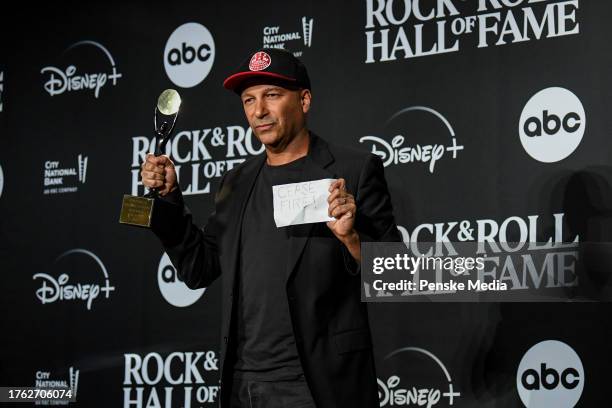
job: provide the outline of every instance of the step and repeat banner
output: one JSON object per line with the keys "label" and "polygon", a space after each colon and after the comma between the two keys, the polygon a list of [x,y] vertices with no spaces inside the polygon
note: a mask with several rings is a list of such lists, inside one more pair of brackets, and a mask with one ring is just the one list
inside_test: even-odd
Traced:
{"label": "step and repeat banner", "polygon": [[[527,280],[537,288],[573,286],[562,274],[587,252],[605,246],[612,235],[612,57],[610,51],[612,3],[592,0],[369,0],[330,2],[241,1],[158,5],[94,3],[18,10],[4,17],[19,23],[19,30],[5,31],[0,66],[0,204],[1,308],[0,387],[64,385],[73,389],[77,401],[69,404],[84,407],[215,407],[219,394],[220,283],[193,292],[184,285],[152,232],[117,223],[123,194],[144,195],[138,171],[145,154],[153,149],[153,113],[158,94],[167,87],[179,90],[184,104],[167,152],[176,163],[185,200],[202,226],[213,207],[213,197],[223,173],[264,150],[248,126],[238,96],[222,88],[222,80],[257,48],[286,48],[303,60],[311,76],[313,103],[308,126],[328,141],[373,152],[382,158],[400,231],[407,242],[518,242],[527,268],[502,257],[488,277],[508,282],[510,290],[519,290]],[[597,407],[609,405],[609,382],[612,359],[612,304],[604,302],[373,302],[368,304],[374,341],[381,407]],[[609,257],[602,257],[592,267],[599,294],[612,294]],[[527,243],[562,244],[559,251],[537,258],[538,247]]]}

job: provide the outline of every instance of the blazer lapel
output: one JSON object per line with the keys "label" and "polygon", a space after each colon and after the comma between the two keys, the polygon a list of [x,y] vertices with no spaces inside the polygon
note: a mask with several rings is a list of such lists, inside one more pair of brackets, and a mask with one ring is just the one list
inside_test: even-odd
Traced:
{"label": "blazer lapel", "polygon": [[[301,176],[301,181],[308,181],[327,178],[338,178],[331,172],[327,168],[334,160],[327,146],[326,142],[311,133],[310,139],[309,153],[305,161]],[[286,228],[290,228],[289,249],[286,270],[286,277],[288,281],[295,269],[297,263],[310,237],[315,224],[307,224],[293,225]]]}

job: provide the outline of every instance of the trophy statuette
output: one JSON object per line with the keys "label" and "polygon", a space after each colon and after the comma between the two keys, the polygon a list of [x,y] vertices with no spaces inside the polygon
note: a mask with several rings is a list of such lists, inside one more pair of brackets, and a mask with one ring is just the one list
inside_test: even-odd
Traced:
{"label": "trophy statuette", "polygon": [[[174,128],[181,102],[180,96],[176,90],[168,89],[162,92],[159,97],[155,109],[154,118],[155,134],[157,142],[154,155],[159,156],[162,154]],[[154,209],[155,198],[157,198],[159,194],[156,189],[152,189],[144,196],[140,196],[124,195],[121,209],[119,223],[142,227],[150,228]],[[158,116],[159,120],[160,125],[158,128]]]}

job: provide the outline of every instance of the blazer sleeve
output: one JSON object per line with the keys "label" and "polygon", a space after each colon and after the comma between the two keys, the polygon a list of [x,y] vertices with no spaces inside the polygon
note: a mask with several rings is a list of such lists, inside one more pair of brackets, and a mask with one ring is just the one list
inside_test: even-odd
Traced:
{"label": "blazer sleeve", "polygon": [[355,198],[357,210],[355,222],[358,233],[362,242],[374,241],[387,242],[401,242],[402,240],[394,218],[391,200],[384,174],[384,168],[381,158],[373,154],[369,154],[366,159],[359,178],[358,187]]}
{"label": "blazer sleeve", "polygon": [[[357,211],[355,222],[355,228],[359,235],[361,242],[371,242],[375,241],[386,242],[401,242],[402,240],[394,218],[390,196],[384,175],[384,167],[380,158],[373,154],[369,154],[361,171],[355,196]],[[352,256],[346,247],[342,246],[345,269],[352,275],[360,274],[360,264]]]}
{"label": "blazer sleeve", "polygon": [[[176,270],[179,279],[192,289],[207,287],[221,274],[218,250],[218,236],[219,230],[215,211],[210,215],[205,226],[201,229],[193,223],[191,213],[184,203],[180,188],[164,197],[156,199],[152,228],[153,232],[157,235]],[[218,192],[222,190],[224,178],[223,176]],[[215,208],[218,201],[219,192],[215,196]]]}

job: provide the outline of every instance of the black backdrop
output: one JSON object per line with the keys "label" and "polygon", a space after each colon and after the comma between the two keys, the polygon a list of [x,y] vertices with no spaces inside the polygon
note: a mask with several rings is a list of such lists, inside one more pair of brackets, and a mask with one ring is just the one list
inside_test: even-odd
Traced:
{"label": "black backdrop", "polygon": [[[77,388],[78,407],[212,406],[218,386],[219,286],[215,283],[202,294],[187,294],[173,278],[173,268],[161,261],[163,252],[152,233],[118,224],[122,194],[144,193],[133,179],[145,141],[150,144],[154,102],[162,89],[177,88],[184,99],[172,158],[180,157],[182,186],[193,188],[186,199],[198,223],[204,224],[222,171],[261,150],[251,136],[237,97],[221,87],[222,80],[252,51],[266,44],[283,44],[306,63],[313,83],[313,106],[309,127],[328,140],[377,152],[384,156],[397,222],[408,240],[418,225],[429,224],[417,237],[430,242],[450,227],[449,240],[460,239],[458,232],[472,230],[471,241],[505,223],[508,241],[520,239],[520,223],[533,223],[530,241],[605,242],[609,236],[611,135],[610,24],[611,4],[603,1],[412,1],[369,0],[348,2],[204,2],[167,5],[97,3],[21,9],[4,15],[3,51],[0,66],[0,122],[4,149],[0,149],[0,229],[2,329],[0,359],[0,386],[42,386],[45,380],[62,381]],[[382,405],[436,406],[521,407],[517,381],[519,366],[530,347],[548,339],[566,343],[583,364],[578,406],[590,407],[606,405],[612,338],[609,303],[370,303]],[[189,22],[206,27],[215,44],[195,30],[180,52],[200,49],[201,67],[190,70],[203,77],[195,86],[181,88],[165,69],[166,45],[173,32]],[[527,136],[526,148],[521,141],[523,111],[555,128],[553,114],[561,119],[584,108],[559,131]],[[61,90],[61,74],[74,65],[74,76],[102,73],[107,81],[98,89]],[[389,390],[420,391],[420,403],[389,396]],[[94,300],[71,299],[71,284],[90,291]],[[421,150],[421,161],[409,155],[390,156],[387,148]],[[577,141],[565,154],[556,147],[560,137]],[[425,152],[430,148],[441,156],[432,165]],[[543,95],[544,105],[529,102],[535,94]],[[607,270],[602,266],[601,286],[608,284]],[[468,222],[464,231],[450,223]],[[468,26],[472,32],[455,34]]]}

